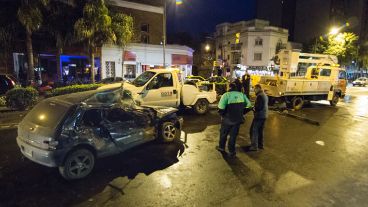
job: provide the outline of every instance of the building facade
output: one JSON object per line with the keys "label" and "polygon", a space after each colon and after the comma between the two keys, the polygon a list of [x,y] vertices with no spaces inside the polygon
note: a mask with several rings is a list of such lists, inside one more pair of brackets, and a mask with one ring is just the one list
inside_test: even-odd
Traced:
{"label": "building facade", "polygon": [[[113,77],[122,77],[125,79],[133,79],[145,71],[150,69],[163,68],[163,50],[161,45],[144,44],[138,43],[131,44],[124,50],[120,47],[112,45],[105,45],[101,50],[102,78]],[[183,73],[184,77],[192,74],[193,56],[193,50],[187,46],[173,45],[167,45],[165,55],[166,59],[166,63],[172,67],[179,68]]]}
{"label": "building facade", "polygon": [[226,72],[231,74],[234,69],[245,68],[252,70],[259,70],[266,71],[271,69],[269,68],[274,66],[273,59],[278,51],[279,50],[288,46],[288,30],[282,28],[271,26],[269,21],[256,19],[249,21],[244,21],[233,23],[225,23],[217,25],[215,34],[216,44],[216,59],[221,63],[224,68],[227,68]]}
{"label": "building facade", "polygon": [[366,18],[368,7],[368,0],[316,0],[301,1],[295,0],[257,0],[257,18],[268,20],[275,26],[280,26],[289,30],[290,34],[290,40],[307,44],[311,42],[314,38],[328,34],[330,29],[333,27],[338,27],[348,22],[351,26],[343,29],[346,31],[351,31],[358,35],[366,41],[367,40],[368,24]]}
{"label": "building facade", "polygon": [[133,17],[135,30],[135,39],[132,41],[136,43],[154,44],[158,45],[162,43],[163,37],[163,8],[159,1],[149,1],[143,2],[138,0],[134,1],[113,0],[109,2],[116,10],[120,11],[125,14]]}
{"label": "building facade", "polygon": [[[132,16],[134,20],[135,34],[135,38],[132,43],[126,49],[111,45],[104,45],[101,49],[101,77],[103,78],[116,76],[129,79],[133,79],[146,70],[163,67],[164,57],[162,41],[163,43],[163,16],[164,12],[161,0],[153,0],[149,1],[139,0],[130,0],[126,1],[120,0],[112,0],[110,2],[116,10],[120,11],[125,14]],[[167,45],[166,48],[165,57],[166,65],[182,69],[183,73],[186,75],[191,75],[193,62],[193,50],[185,46],[173,45]]]}

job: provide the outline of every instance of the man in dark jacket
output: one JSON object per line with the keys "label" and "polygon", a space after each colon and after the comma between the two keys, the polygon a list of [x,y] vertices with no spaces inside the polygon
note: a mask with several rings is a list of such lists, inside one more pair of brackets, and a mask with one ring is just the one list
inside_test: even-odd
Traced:
{"label": "man in dark jacket", "polygon": [[249,97],[250,91],[250,79],[251,79],[249,74],[246,74],[242,76],[242,86],[244,94],[248,97]]}
{"label": "man in dark jacket", "polygon": [[264,140],[263,133],[265,122],[268,117],[268,98],[267,96],[262,89],[260,85],[256,85],[254,89],[257,96],[254,108],[254,118],[251,127],[250,132],[251,144],[250,151],[258,151],[258,149],[263,149],[264,147]]}
{"label": "man in dark jacket", "polygon": [[237,90],[237,87],[235,83],[230,83],[230,91],[222,95],[221,99],[218,105],[220,115],[222,116],[222,121],[221,125],[220,134],[219,146],[216,147],[217,150],[221,152],[225,152],[225,146],[227,141],[227,137],[230,133],[230,138],[228,144],[228,149],[231,157],[235,156],[236,153],[235,150],[236,139],[239,132],[240,124],[244,123],[244,119],[243,115],[248,111],[246,109],[251,107],[251,104],[249,100],[244,94]]}

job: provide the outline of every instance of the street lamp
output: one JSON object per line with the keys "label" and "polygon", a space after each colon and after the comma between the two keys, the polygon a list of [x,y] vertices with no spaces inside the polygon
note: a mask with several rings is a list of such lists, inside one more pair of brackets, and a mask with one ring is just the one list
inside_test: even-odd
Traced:
{"label": "street lamp", "polygon": [[332,35],[337,35],[339,33],[340,29],[341,28],[334,27],[330,30],[329,34]]}
{"label": "street lamp", "polygon": [[208,43],[205,47],[206,52],[209,52],[210,50],[211,49],[209,44]]}
{"label": "street lamp", "polygon": [[[166,29],[167,21],[167,0],[162,0],[163,2],[163,34],[163,43],[162,41],[163,47],[163,67],[166,68],[166,45],[167,33]],[[176,1],[176,5],[180,5],[184,2],[181,0],[174,0]]]}

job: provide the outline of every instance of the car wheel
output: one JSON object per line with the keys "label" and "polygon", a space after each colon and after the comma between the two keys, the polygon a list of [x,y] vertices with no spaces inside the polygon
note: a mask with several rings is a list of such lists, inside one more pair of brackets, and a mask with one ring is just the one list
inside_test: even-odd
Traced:
{"label": "car wheel", "polygon": [[194,110],[196,114],[202,115],[207,113],[209,109],[209,102],[205,99],[202,99],[198,100],[194,106]]}
{"label": "car wheel", "polygon": [[302,109],[303,105],[304,105],[304,101],[302,97],[294,97],[292,101],[292,106],[294,110],[298,110]]}
{"label": "car wheel", "polygon": [[170,122],[165,122],[161,125],[160,136],[161,140],[164,142],[171,142],[177,138],[179,138],[178,137],[180,130],[176,127],[174,123]]}
{"label": "car wheel", "polygon": [[92,171],[94,167],[95,163],[95,157],[93,153],[90,150],[86,149],[78,149],[68,154],[65,160],[64,165],[59,167],[59,171],[62,176],[63,177],[67,180],[70,180],[81,179],[89,175]]}
{"label": "car wheel", "polygon": [[339,101],[339,97],[338,94],[335,93],[331,101],[330,100],[330,105],[334,107],[336,106]]}

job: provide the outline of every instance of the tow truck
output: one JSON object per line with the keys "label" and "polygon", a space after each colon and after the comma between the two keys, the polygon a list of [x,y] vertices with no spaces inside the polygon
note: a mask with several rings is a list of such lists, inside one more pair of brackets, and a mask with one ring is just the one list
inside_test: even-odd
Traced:
{"label": "tow truck", "polygon": [[298,51],[286,50],[282,50],[279,54],[280,64],[280,70],[278,76],[272,77],[262,77],[259,82],[270,99],[270,104],[279,103],[285,103],[290,106],[295,110],[300,110],[306,102],[325,100],[329,101],[331,106],[336,106],[340,98],[345,97],[347,83],[345,70],[339,67],[337,56],[318,54],[302,53]]}
{"label": "tow truck", "polygon": [[[124,89],[130,91],[133,98],[138,105],[147,106],[165,106],[177,108],[184,107],[189,107],[193,108],[196,114],[202,115],[207,113],[209,109],[209,105],[217,101],[217,94],[214,86],[212,90],[208,91],[205,91],[196,86],[188,84],[184,84],[184,78],[179,69],[155,69],[146,71],[131,82],[124,82],[121,84]],[[104,86],[102,88],[115,87],[119,84],[112,84]]]}

